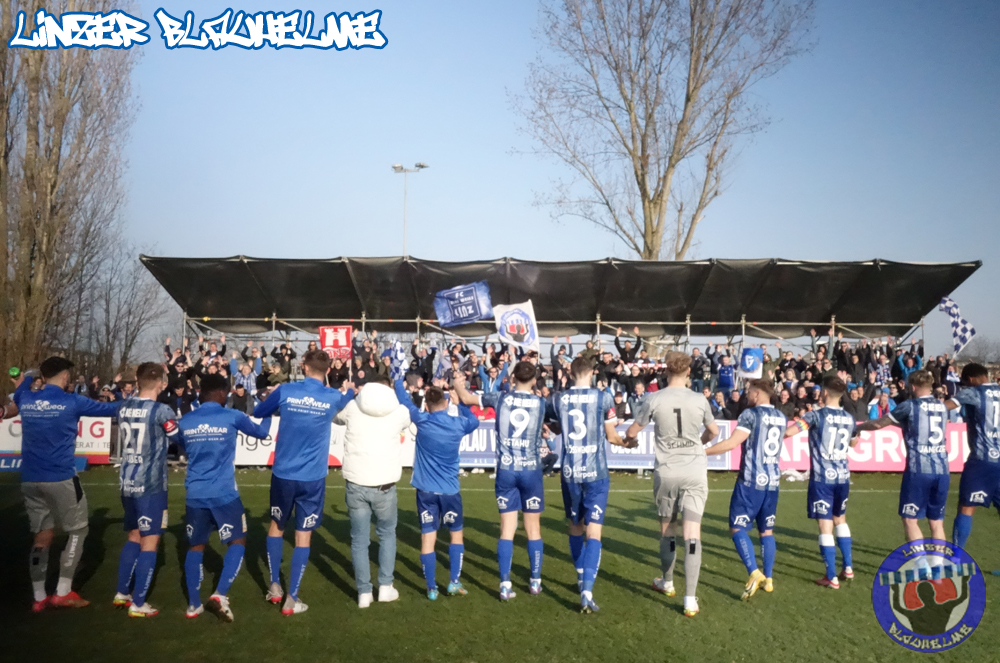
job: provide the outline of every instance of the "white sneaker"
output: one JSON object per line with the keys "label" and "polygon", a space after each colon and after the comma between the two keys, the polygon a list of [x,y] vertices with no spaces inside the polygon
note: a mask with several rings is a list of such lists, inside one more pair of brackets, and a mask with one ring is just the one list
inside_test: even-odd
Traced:
{"label": "white sneaker", "polygon": [[674,596],[676,592],[673,581],[666,581],[661,577],[653,579],[653,588],[657,591],[670,597]]}
{"label": "white sneaker", "polygon": [[128,610],[128,616],[132,618],[147,618],[157,616],[160,610],[154,608],[147,602],[141,606],[137,606],[133,603]]}
{"label": "white sneaker", "polygon": [[369,607],[374,599],[374,595],[370,592],[359,594],[358,600],[358,604],[359,608],[363,609]]}
{"label": "white sneaker", "polygon": [[399,596],[399,592],[391,584],[386,586],[380,586],[378,593],[378,602],[392,602],[398,600]]}
{"label": "white sneaker", "polygon": [[308,610],[308,605],[300,600],[296,599],[289,595],[285,600],[284,604],[281,611],[283,615],[291,615],[303,613]]}
{"label": "white sneaker", "polygon": [[204,613],[204,605],[199,605],[196,607],[192,606],[188,606],[185,613],[186,618],[191,619],[197,618],[199,616]]}
{"label": "white sneaker", "polygon": [[283,597],[283,591],[279,583],[271,583],[271,584],[265,598],[269,603],[276,604],[280,603]]}
{"label": "white sneaker", "polygon": [[688,617],[692,617],[699,613],[699,607],[697,597],[685,596],[684,601],[684,615]]}
{"label": "white sneaker", "polygon": [[213,594],[208,601],[205,607],[211,613],[215,615],[221,621],[229,623],[234,622],[234,615],[230,607],[228,597],[223,595]]}

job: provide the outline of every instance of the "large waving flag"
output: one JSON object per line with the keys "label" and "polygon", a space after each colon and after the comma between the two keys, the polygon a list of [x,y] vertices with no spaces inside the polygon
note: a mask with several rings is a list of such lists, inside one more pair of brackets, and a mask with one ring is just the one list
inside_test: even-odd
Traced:
{"label": "large waving flag", "polygon": [[976,334],[975,328],[965,319],[961,315],[958,305],[950,297],[946,297],[941,300],[938,309],[948,314],[951,320],[954,353],[957,355],[972,339]]}
{"label": "large waving flag", "polygon": [[436,293],[434,304],[435,312],[440,327],[451,327],[475,322],[489,317],[493,314],[489,288],[488,284],[484,280],[472,284],[462,285]]}
{"label": "large waving flag", "polygon": [[493,312],[501,341],[508,344],[528,350],[540,351],[538,331],[531,299],[524,303],[493,307]]}

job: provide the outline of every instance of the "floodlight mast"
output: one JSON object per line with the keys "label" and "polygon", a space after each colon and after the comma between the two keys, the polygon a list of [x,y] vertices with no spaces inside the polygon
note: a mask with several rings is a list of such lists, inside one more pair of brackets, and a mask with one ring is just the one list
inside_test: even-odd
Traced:
{"label": "floodlight mast", "polygon": [[403,227],[403,256],[408,258],[407,243],[407,205],[408,183],[408,174],[417,172],[430,166],[423,162],[417,162],[412,169],[408,169],[399,164],[394,164],[392,167],[394,173],[399,174],[404,174],[404,204]]}

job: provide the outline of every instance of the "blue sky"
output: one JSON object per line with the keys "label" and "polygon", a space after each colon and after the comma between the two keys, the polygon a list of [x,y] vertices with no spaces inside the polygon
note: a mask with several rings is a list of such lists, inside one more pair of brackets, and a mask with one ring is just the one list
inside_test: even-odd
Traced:
{"label": "blue sky", "polygon": [[[508,94],[522,91],[527,67],[540,48],[531,35],[538,22],[538,3],[524,0],[499,3],[407,1],[360,5],[305,2],[233,6],[243,10],[383,11],[382,30],[390,42],[382,51],[166,50],[152,16],[160,3],[140,2],[142,17],[154,24],[133,79],[142,104],[130,140],[127,220],[131,236],[153,254],[178,256],[316,257],[398,255],[402,253],[402,176],[391,173],[391,164],[424,161],[432,167],[409,179],[409,255],[447,261],[509,256],[544,261],[631,257],[601,230],[577,222],[553,223],[547,209],[532,206],[536,193],[567,172],[560,164],[517,153],[532,146],[520,133]],[[953,295],[980,333],[1000,337],[1000,316],[994,284],[1000,281],[1000,264],[993,256],[1000,244],[1000,4],[986,0],[941,3],[930,0],[819,0],[813,35],[815,48],[754,90],[773,121],[766,130],[745,143],[725,194],[710,207],[691,257],[938,261],[984,260],[984,267]],[[230,4],[203,1],[161,5],[175,17],[195,8],[197,21],[216,16]],[[949,339],[947,318],[936,312],[926,319],[930,350],[943,351]]]}

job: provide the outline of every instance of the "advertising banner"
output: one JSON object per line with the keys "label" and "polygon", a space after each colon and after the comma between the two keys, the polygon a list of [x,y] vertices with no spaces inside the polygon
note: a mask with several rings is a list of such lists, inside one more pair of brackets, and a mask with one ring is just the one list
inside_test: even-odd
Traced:
{"label": "advertising banner", "polygon": [[[117,428],[111,419],[107,418],[82,417],[79,422],[76,452],[77,456],[86,456],[85,462],[92,464],[108,464],[112,435],[116,433]],[[21,446],[21,421],[19,416],[0,422],[0,455],[3,459],[0,463],[0,471],[18,469]]]}

